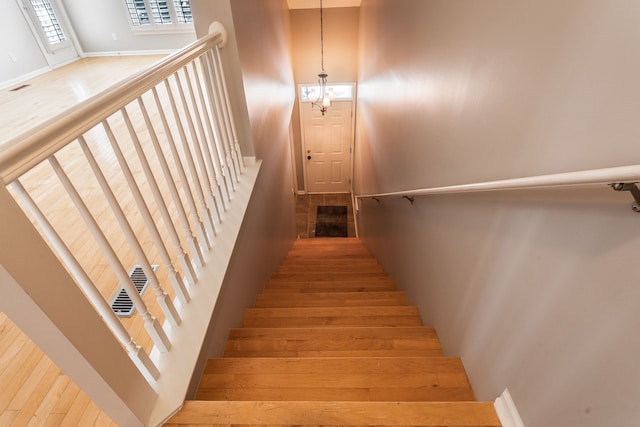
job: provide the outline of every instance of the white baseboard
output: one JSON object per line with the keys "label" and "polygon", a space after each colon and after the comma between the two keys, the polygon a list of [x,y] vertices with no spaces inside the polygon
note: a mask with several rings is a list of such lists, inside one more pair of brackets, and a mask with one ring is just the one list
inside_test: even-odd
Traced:
{"label": "white baseboard", "polygon": [[34,78],[51,70],[53,68],[46,66],[26,74],[13,79],[2,82],[0,82],[0,89],[4,89],[12,87],[20,84],[30,79]]}
{"label": "white baseboard", "polygon": [[72,58],[64,62],[62,62],[51,67],[52,70],[55,69],[68,65],[81,59],[84,56],[79,56]]}
{"label": "white baseboard", "polygon": [[507,388],[494,402],[494,406],[499,419],[503,427],[525,427],[511,396]]}
{"label": "white baseboard", "polygon": [[170,49],[168,50],[165,49],[161,50],[144,50],[122,51],[112,51],[90,52],[84,52],[83,57],[99,57],[122,56],[133,56],[156,55],[166,55],[174,53],[177,49]]}

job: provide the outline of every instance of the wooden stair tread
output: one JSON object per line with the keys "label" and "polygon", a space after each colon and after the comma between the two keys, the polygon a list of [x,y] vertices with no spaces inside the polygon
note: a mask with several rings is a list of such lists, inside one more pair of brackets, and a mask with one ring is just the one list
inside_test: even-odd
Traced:
{"label": "wooden stair tread", "polygon": [[359,426],[363,425],[392,426],[453,427],[473,426],[478,427],[501,427],[492,403],[488,402],[353,402],[265,401],[187,401],[182,410],[168,421],[167,426],[180,426],[184,427],[202,425],[212,426],[223,425],[234,425],[331,426]]}
{"label": "wooden stair tread", "polygon": [[452,401],[475,400],[461,360],[454,357],[425,357],[383,358],[369,357],[365,358],[229,358],[209,359],[196,396],[198,400],[296,400],[395,401]]}
{"label": "wooden stair tread", "polygon": [[271,274],[271,281],[320,281],[343,280],[365,280],[369,278],[388,278],[388,274],[384,272],[364,272],[352,271],[350,272],[303,272],[275,273]]}
{"label": "wooden stair tread", "polygon": [[379,265],[367,264],[345,265],[327,263],[329,264],[302,264],[294,266],[281,266],[276,270],[275,274],[298,274],[306,276],[313,274],[333,275],[342,274],[356,274],[360,275],[367,274],[382,274],[386,276],[383,269]]}
{"label": "wooden stair tread", "polygon": [[314,257],[309,256],[306,254],[293,255],[289,254],[286,258],[280,265],[281,266],[316,265],[342,265],[346,266],[371,265],[380,266],[380,265],[376,258],[369,254],[362,253],[358,254],[353,253],[350,257],[339,255],[334,256]]}
{"label": "wooden stair tread", "polygon": [[459,357],[408,357],[395,359],[391,358],[380,358],[370,357],[368,358],[248,358],[213,358],[208,360],[204,371],[203,376],[216,375],[227,372],[257,374],[281,374],[285,375],[318,373],[322,374],[329,371],[336,374],[387,374],[427,372],[432,373],[464,373],[464,368]]}
{"label": "wooden stair tread", "polygon": [[408,306],[379,306],[377,307],[318,307],[296,308],[258,308],[246,309],[242,327],[284,327],[333,326],[422,326],[422,322],[416,307]]}
{"label": "wooden stair tread", "polygon": [[388,278],[383,278],[363,279],[355,278],[350,280],[321,281],[311,280],[287,281],[277,282],[279,281],[270,281],[266,283],[263,292],[345,292],[363,292],[392,291],[396,290],[395,283]]}
{"label": "wooden stair tread", "polygon": [[343,306],[380,306],[384,305],[393,306],[408,305],[405,293],[400,291],[382,291],[380,292],[317,292],[301,293],[297,292],[289,293],[264,293],[257,296],[255,307],[258,308],[312,307]]}
{"label": "wooden stair tread", "polygon": [[283,265],[301,262],[299,263],[317,262],[321,263],[335,261],[343,262],[365,260],[373,260],[377,262],[377,259],[370,254],[366,249],[358,251],[354,250],[341,252],[324,250],[308,251],[298,251],[294,250],[290,251],[283,263]]}
{"label": "wooden stair tread", "polygon": [[340,266],[347,266],[351,267],[356,266],[371,266],[380,267],[379,263],[373,256],[364,254],[354,254],[350,257],[341,256],[329,257],[311,257],[303,254],[295,256],[289,255],[280,265],[280,267],[290,267],[312,265],[325,266],[329,265]]}
{"label": "wooden stair tread", "polygon": [[350,388],[344,387],[279,387],[258,387],[246,388],[240,387],[218,388],[209,388],[200,390],[196,395],[196,400],[230,401],[272,400],[277,401],[310,401],[325,402],[338,400],[350,401],[388,402],[393,401],[416,402],[441,402],[474,401],[474,394],[467,387],[441,387],[437,386],[427,387],[423,386],[417,387],[391,388],[380,386],[371,386],[363,387],[359,386]]}
{"label": "wooden stair tread", "polygon": [[338,328],[251,328],[231,329],[224,353],[224,357],[380,357],[443,356],[440,344],[434,329],[429,327],[342,327]]}

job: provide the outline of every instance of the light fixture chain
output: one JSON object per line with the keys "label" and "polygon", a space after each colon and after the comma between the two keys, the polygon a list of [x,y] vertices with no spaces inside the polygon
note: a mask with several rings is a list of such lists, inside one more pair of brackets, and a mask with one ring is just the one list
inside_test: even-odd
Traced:
{"label": "light fixture chain", "polygon": [[320,92],[317,99],[311,103],[312,107],[317,105],[320,109],[323,116],[324,116],[328,108],[331,104],[331,97],[327,92],[327,75],[324,69],[324,33],[323,10],[323,0],[320,0],[320,29],[321,51],[321,72],[318,76],[318,81]]}
{"label": "light fixture chain", "polygon": [[323,74],[324,72],[324,48],[323,27],[323,0],[320,0],[320,21],[321,49],[321,67]]}

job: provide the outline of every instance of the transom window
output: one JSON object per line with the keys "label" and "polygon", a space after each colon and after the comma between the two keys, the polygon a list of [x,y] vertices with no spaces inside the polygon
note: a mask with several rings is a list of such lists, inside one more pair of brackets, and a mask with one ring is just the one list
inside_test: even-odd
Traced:
{"label": "transom window", "polygon": [[193,31],[193,20],[189,0],[124,0],[132,27],[135,32]]}
{"label": "transom window", "polygon": [[[353,84],[327,84],[327,89],[331,94],[332,100],[353,100]],[[300,95],[301,102],[313,102],[317,100],[320,92],[320,85],[299,85]]]}

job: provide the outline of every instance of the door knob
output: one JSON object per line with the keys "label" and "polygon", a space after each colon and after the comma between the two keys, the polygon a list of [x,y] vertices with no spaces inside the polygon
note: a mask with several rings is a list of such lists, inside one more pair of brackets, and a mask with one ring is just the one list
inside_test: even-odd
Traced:
{"label": "door knob", "polygon": [[308,154],[307,159],[310,160],[311,158],[310,154],[309,156]]}

